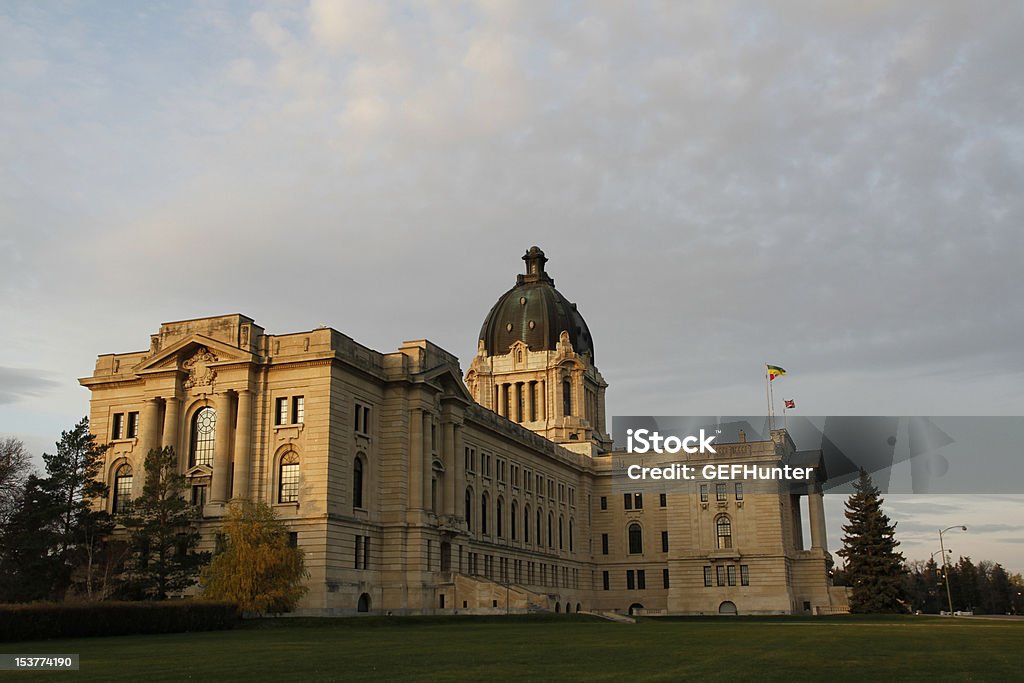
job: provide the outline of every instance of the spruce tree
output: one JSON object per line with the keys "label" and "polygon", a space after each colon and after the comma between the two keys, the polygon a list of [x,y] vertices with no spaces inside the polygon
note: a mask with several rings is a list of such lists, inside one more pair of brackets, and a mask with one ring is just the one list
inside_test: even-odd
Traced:
{"label": "spruce tree", "polygon": [[837,553],[846,559],[846,571],[852,591],[850,598],[850,612],[855,613],[892,613],[906,611],[901,603],[904,568],[903,555],[895,549],[900,545],[895,536],[895,525],[882,510],[882,498],[867,472],[861,468],[859,480],[854,484],[854,492],[847,501],[845,516],[849,523],[842,527],[845,534],[843,539],[844,547]]}
{"label": "spruce tree", "polygon": [[178,471],[177,457],[172,447],[150,450],[145,459],[145,483],[142,495],[133,501],[129,513],[120,521],[130,532],[131,553],[124,578],[126,582],[122,592],[125,597],[164,600],[171,594],[182,592],[196,582],[199,570],[209,559],[209,553],[199,553],[195,551],[200,537],[195,523],[199,512],[183,498],[186,480]]}

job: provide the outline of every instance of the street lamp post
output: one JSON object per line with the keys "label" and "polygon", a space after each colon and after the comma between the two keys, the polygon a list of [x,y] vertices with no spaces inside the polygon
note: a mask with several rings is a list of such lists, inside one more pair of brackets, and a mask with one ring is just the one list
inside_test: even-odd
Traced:
{"label": "street lamp post", "polygon": [[944,568],[944,575],[950,616],[953,617],[953,611],[949,578],[948,573],[948,557],[944,547],[943,534],[947,531],[954,529],[959,529],[965,532],[967,531],[966,525],[955,525],[939,531],[940,543],[940,552],[942,553]]}

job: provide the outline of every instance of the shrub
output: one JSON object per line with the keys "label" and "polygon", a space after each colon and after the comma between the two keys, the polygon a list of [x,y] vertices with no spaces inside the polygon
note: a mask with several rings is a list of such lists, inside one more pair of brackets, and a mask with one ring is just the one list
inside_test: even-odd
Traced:
{"label": "shrub", "polygon": [[165,602],[40,603],[21,605],[0,605],[0,642],[44,639],[136,634],[169,633],[232,629],[239,617],[237,606],[230,603],[190,600]]}

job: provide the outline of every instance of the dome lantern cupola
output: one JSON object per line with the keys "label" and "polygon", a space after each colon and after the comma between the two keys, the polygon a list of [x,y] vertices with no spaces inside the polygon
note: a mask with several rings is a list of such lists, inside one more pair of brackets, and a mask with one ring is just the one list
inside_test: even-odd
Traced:
{"label": "dome lantern cupola", "polygon": [[607,386],[594,364],[594,345],[589,328],[576,306],[557,290],[545,267],[548,259],[539,247],[533,246],[522,256],[527,272],[518,274],[515,285],[501,296],[486,315],[478,337],[478,353],[467,372],[466,381],[471,393],[479,404],[570,449],[591,455],[609,449],[612,443],[606,432],[604,409],[604,393]]}

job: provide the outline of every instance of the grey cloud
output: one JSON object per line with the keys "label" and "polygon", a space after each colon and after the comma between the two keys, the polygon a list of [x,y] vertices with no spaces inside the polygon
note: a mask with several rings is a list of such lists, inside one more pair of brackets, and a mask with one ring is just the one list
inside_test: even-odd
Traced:
{"label": "grey cloud", "polygon": [[21,368],[13,368],[0,366],[0,404],[15,403],[24,398],[35,397],[46,394],[58,386],[59,383],[48,378],[49,373],[44,371]]}

